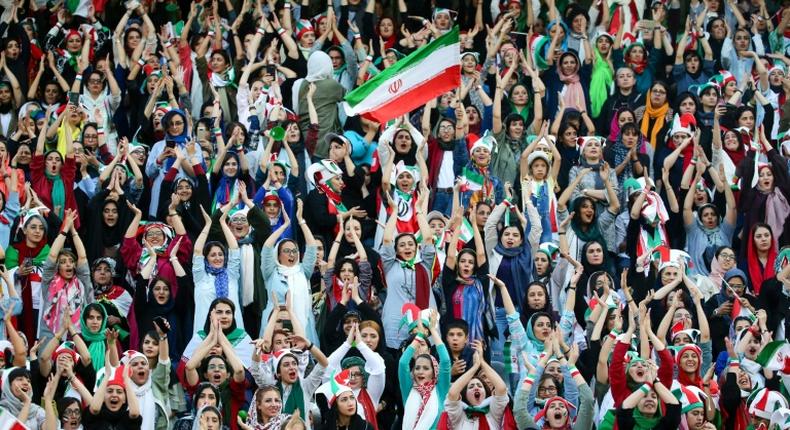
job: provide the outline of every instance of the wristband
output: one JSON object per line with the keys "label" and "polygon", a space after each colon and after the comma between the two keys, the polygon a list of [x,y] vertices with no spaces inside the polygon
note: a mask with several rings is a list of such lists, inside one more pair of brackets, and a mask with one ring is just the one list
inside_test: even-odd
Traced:
{"label": "wristband", "polygon": [[309,351],[313,348],[314,344],[312,341],[308,347],[307,345],[307,351]]}
{"label": "wristband", "polygon": [[421,339],[424,340],[426,339],[426,336],[422,333],[418,333],[414,336],[419,338]]}
{"label": "wristband", "polygon": [[652,384],[648,383],[645,383],[641,386],[640,386],[639,390],[643,392],[643,394],[647,395],[652,389]]}
{"label": "wristband", "polygon": [[141,58],[136,62],[141,66],[144,66],[145,65],[145,61]]}
{"label": "wristband", "polygon": [[100,135],[104,135],[105,133],[105,132],[104,128],[97,128],[97,134]]}
{"label": "wristband", "polygon": [[286,8],[290,9],[291,7],[291,5],[289,1],[287,1],[285,2],[283,7]]}
{"label": "wristband", "polygon": [[265,31],[263,28],[259,27],[258,27],[256,31],[257,34],[264,35]]}
{"label": "wristband", "polygon": [[83,78],[82,74],[76,74],[75,79],[76,80],[80,80],[80,82]]}
{"label": "wristband", "polygon": [[361,38],[360,34],[354,34],[353,38],[354,40],[361,39]]}
{"label": "wristband", "polygon": [[570,373],[572,377],[573,378],[574,378],[581,375],[580,371],[574,366],[571,366],[570,369]]}
{"label": "wristband", "polygon": [[163,43],[164,48],[168,48],[172,46],[172,43],[168,40]]}
{"label": "wristband", "polygon": [[729,358],[728,367],[732,369],[736,369],[740,368],[740,360],[736,358],[732,358],[734,359],[730,359]]}
{"label": "wristband", "polygon": [[281,27],[276,30],[278,35],[283,35],[281,34],[285,33],[285,29]]}
{"label": "wristband", "polygon": [[220,135],[222,134],[222,130],[218,127],[212,129],[212,133],[216,135]]}
{"label": "wristband", "polygon": [[367,55],[366,57],[366,61],[371,62],[372,62],[373,58],[371,55]]}
{"label": "wristband", "polygon": [[620,333],[618,330],[615,329],[611,331],[610,332],[608,335],[612,340],[615,340]]}
{"label": "wristband", "polygon": [[529,383],[534,385],[535,377],[537,375],[530,373],[532,374],[527,375],[524,380],[523,383]]}
{"label": "wristband", "polygon": [[65,231],[60,231],[59,234],[65,237],[68,237],[68,233]]}

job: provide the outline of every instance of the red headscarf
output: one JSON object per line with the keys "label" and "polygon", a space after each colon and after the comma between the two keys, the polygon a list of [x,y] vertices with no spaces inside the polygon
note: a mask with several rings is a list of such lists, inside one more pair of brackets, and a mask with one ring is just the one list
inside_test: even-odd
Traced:
{"label": "red headscarf", "polygon": [[750,280],[755,296],[759,296],[762,284],[766,280],[775,276],[774,265],[777,255],[777,251],[773,239],[771,242],[766,263],[763,269],[758,257],[758,253],[753,240],[755,229],[764,225],[755,223],[750,230],[747,245],[747,258],[748,272]]}

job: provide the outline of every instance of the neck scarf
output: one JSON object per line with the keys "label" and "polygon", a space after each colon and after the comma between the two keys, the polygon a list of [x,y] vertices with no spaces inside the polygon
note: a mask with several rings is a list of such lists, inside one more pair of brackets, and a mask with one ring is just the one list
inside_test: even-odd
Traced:
{"label": "neck scarf", "polygon": [[[152,257],[155,258],[166,255],[166,252],[171,240],[174,236],[174,230],[168,225],[163,223],[155,222],[146,225],[143,230],[145,232],[153,228],[159,228],[163,232],[165,239],[162,245],[154,248],[155,255],[151,256],[147,248],[143,246],[140,259],[140,268],[144,267]],[[156,273],[157,269],[155,266],[154,270]]]}
{"label": "neck scarf", "polygon": [[[619,133],[616,141],[612,148],[614,155],[614,166],[618,166],[625,161],[629,154],[630,149],[625,146],[622,141],[622,133]],[[623,184],[626,179],[633,177],[632,163],[628,162],[625,167],[619,175],[616,175],[618,181],[619,189],[624,190]],[[638,149],[638,142],[637,147]]]}
{"label": "neck scarf", "polygon": [[211,84],[216,88],[229,87],[236,88],[235,79],[235,69],[231,66],[224,71],[219,73],[213,72],[209,72]]}
{"label": "neck scarf", "polygon": [[133,382],[132,385],[135,392],[140,410],[140,415],[143,419],[143,424],[142,428],[154,428],[155,426],[157,415],[157,408],[155,400],[155,396],[152,389],[152,378],[151,374],[143,385],[139,386]]}
{"label": "neck scarf", "polygon": [[[491,397],[487,397],[479,406],[471,406],[462,401],[461,405],[468,420],[470,420],[474,424],[474,419],[477,418],[477,423],[474,428],[481,430],[487,430],[491,429],[487,420],[487,415],[490,411]],[[451,424],[449,420],[449,416],[445,410],[441,415],[437,426],[437,430],[452,430]]]}
{"label": "neck scarf", "polygon": [[431,355],[430,357],[432,362],[433,372],[434,376],[432,380],[421,384],[417,384],[413,387],[420,397],[421,400],[414,423],[418,423],[423,412],[437,383],[437,377],[439,370],[437,360]]}
{"label": "neck scarf", "polygon": [[210,274],[215,276],[214,283],[215,292],[217,298],[228,298],[228,281],[227,266],[225,265],[222,267],[216,268],[211,266],[208,261],[204,259],[204,265],[206,272]]}
{"label": "neck scarf", "polygon": [[633,417],[635,424],[634,428],[640,430],[651,430],[655,428],[659,423],[662,417],[658,412],[660,412],[660,402],[659,405],[659,410],[654,417],[646,417],[636,408],[633,409]]}
{"label": "neck scarf", "polygon": [[328,207],[329,213],[335,215],[339,213],[343,213],[347,212],[347,209],[342,202],[342,198],[340,194],[333,189],[329,183],[322,183],[318,182],[320,183],[316,183],[316,187],[326,195],[328,202]]}
{"label": "neck scarf", "polygon": [[[713,256],[711,263],[711,268],[709,278],[714,285],[716,289],[721,289],[722,285],[723,277],[726,272],[722,267],[717,257]],[[721,303],[718,304],[721,305]]]}
{"label": "neck scarf", "polygon": [[594,48],[594,63],[590,83],[589,94],[592,117],[597,118],[600,114],[601,110],[607,99],[609,94],[609,90],[613,82],[614,71],[611,66],[600,53],[596,46]]}
{"label": "neck scarf", "polygon": [[[765,220],[767,224],[771,226],[773,233],[774,248],[778,246],[778,239],[784,230],[784,225],[790,217],[790,205],[781,190],[775,186],[771,192],[767,194],[765,206]],[[784,165],[779,168],[786,168]]]}
{"label": "neck scarf", "polygon": [[580,158],[580,162],[579,164],[581,168],[590,168],[592,171],[590,176],[593,176],[595,189],[601,190],[605,190],[605,186],[601,177],[599,173],[601,168],[603,165],[603,161],[604,160],[600,159],[594,164],[588,162],[583,154]]}
{"label": "neck scarf", "polygon": [[[669,107],[667,102],[660,106],[652,106],[651,99],[652,88],[646,96],[646,100],[645,109],[641,124],[641,128],[642,135],[647,137],[649,142],[653,148],[655,148],[658,140],[659,133],[663,127]],[[651,122],[653,123],[652,128],[650,127]]]}
{"label": "neck scarf", "polygon": [[63,313],[68,306],[72,313],[71,318],[72,322],[75,326],[80,323],[81,311],[83,304],[83,293],[84,289],[79,279],[75,276],[68,280],[56,274],[49,287],[48,293],[45,302],[47,305],[43,312],[43,322],[54,334],[60,327]]}
{"label": "neck scarf", "polygon": [[[6,252],[6,259],[5,263],[7,267],[16,267],[24,264],[25,260],[30,259],[33,266],[37,268],[41,267],[48,256],[49,251],[49,247],[43,238],[35,247],[29,248],[26,241],[23,237],[21,241],[8,248]],[[28,276],[19,278],[22,284],[20,293],[24,309],[32,309],[33,304],[32,293],[32,281],[41,282],[40,274],[35,271]],[[23,312],[19,317],[23,323],[25,329],[25,333],[29,340],[36,337],[35,329],[37,322],[33,317],[33,312]]]}
{"label": "neck scarf", "polygon": [[371,397],[365,388],[360,389],[356,396],[358,402],[362,407],[364,411],[365,417],[365,421],[368,421],[370,423],[374,430],[378,430],[376,407],[373,403]]}
{"label": "neck scarf", "polygon": [[748,272],[752,287],[755,296],[759,296],[763,282],[771,278],[775,275],[774,269],[774,265],[777,254],[776,247],[772,244],[769,250],[765,266],[763,267],[759,259],[757,251],[752,238],[755,228],[753,227],[749,233],[749,239],[747,242],[747,258]]}
{"label": "neck scarf", "polygon": [[476,277],[471,279],[472,283],[464,286],[463,291],[463,300],[462,319],[468,323],[469,331],[468,337],[470,343],[476,340],[481,340],[485,338],[483,327],[483,317],[485,310],[485,297],[482,284]]}
{"label": "neck scarf", "polygon": [[[255,270],[257,269],[254,263],[254,251],[252,241],[252,235],[248,235],[247,238],[243,239],[239,242],[240,253],[242,266],[241,267],[241,278],[242,304],[245,308],[254,301],[255,280]],[[249,243],[241,243],[246,241],[249,240]]]}
{"label": "neck scarf", "polygon": [[52,184],[52,189],[51,193],[53,210],[55,210],[58,217],[62,219],[64,214],[66,200],[64,183],[60,174],[52,175],[49,171],[45,169],[45,176]]}
{"label": "neck scarf", "polygon": [[[413,270],[415,279],[415,304],[420,309],[427,309],[430,305],[430,297],[431,291],[430,280],[427,269],[417,259],[416,255],[407,261],[397,258],[403,270]],[[409,274],[405,272],[404,276],[409,276]]]}
{"label": "neck scarf", "polygon": [[212,211],[218,210],[223,206],[232,200],[235,199],[238,194],[239,175],[238,174],[234,177],[229,177],[223,174],[222,175],[217,185],[216,191],[214,195],[214,201],[212,207]]}
{"label": "neck scarf", "polygon": [[574,107],[580,110],[584,110],[584,106],[578,106],[579,100],[585,100],[584,88],[582,87],[578,73],[579,69],[578,57],[577,59],[577,66],[573,73],[569,74],[564,74],[561,67],[557,66],[556,70],[560,80],[565,86],[564,90],[562,93],[562,98],[566,107]]}
{"label": "neck scarf", "polygon": [[[299,410],[301,416],[305,416],[306,411],[305,407],[303,391],[301,385],[301,380],[297,379],[294,384],[290,385],[291,390],[287,400],[283,404],[282,411],[283,413],[292,414],[294,411]],[[276,385],[278,389],[283,396],[285,395],[285,388],[280,380]]]}
{"label": "neck scarf", "polygon": [[504,258],[510,259],[510,267],[514,282],[514,285],[509,289],[518,309],[527,309],[525,300],[527,286],[532,278],[532,269],[533,263],[530,246],[527,241],[524,241],[521,246],[512,248],[506,248],[498,241],[494,250]]}
{"label": "neck scarf", "polygon": [[105,355],[106,351],[105,338],[105,331],[107,324],[107,314],[102,305],[98,306],[101,311],[103,317],[101,326],[97,332],[91,332],[87,326],[84,319],[84,312],[80,319],[81,335],[87,344],[91,359],[92,366],[97,373],[98,371],[105,368]]}
{"label": "neck scarf", "polygon": [[571,227],[578,238],[585,243],[594,240],[600,242],[606,250],[606,243],[602,233],[598,227],[597,212],[596,215],[589,225],[587,230],[585,231],[580,221],[574,217],[571,222]]}

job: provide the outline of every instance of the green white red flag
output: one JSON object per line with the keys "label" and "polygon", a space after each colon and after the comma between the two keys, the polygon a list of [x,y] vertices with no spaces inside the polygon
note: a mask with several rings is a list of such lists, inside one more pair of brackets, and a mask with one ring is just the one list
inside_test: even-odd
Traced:
{"label": "green white red flag", "polygon": [[387,68],[361,86],[346,95],[344,105],[345,112],[349,116],[361,115],[382,124],[411,111],[443,93],[456,88],[460,85],[460,47],[458,26]]}

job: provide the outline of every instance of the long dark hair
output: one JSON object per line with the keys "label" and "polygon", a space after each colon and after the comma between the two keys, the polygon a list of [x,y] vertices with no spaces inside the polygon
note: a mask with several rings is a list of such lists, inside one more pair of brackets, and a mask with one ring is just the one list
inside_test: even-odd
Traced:
{"label": "long dark hair", "polygon": [[226,334],[233,332],[237,327],[237,323],[235,320],[235,305],[230,299],[221,297],[213,300],[208,311],[204,325],[203,329],[205,333],[209,333],[211,326],[211,314],[214,309],[220,304],[225,304],[231,307],[231,313],[232,321],[231,325],[228,329],[224,329],[223,332]]}

